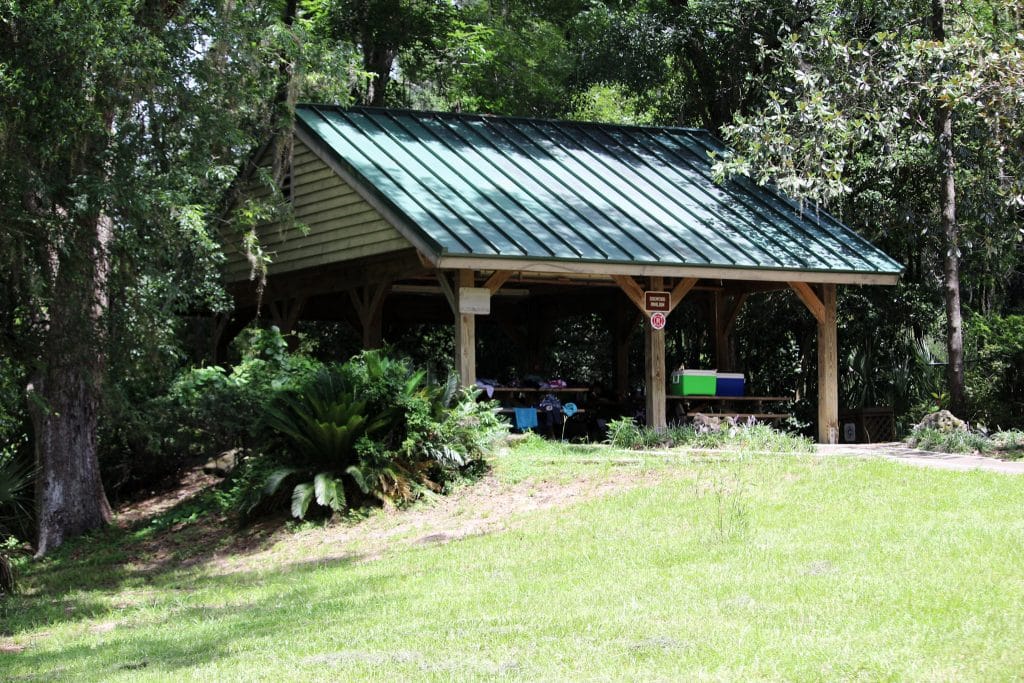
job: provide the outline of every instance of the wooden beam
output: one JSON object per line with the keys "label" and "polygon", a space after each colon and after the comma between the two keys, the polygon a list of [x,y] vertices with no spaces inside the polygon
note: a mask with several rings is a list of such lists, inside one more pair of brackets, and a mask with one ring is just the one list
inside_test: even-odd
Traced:
{"label": "wooden beam", "polygon": [[[311,297],[323,294],[334,294],[375,282],[390,282],[418,276],[432,276],[431,272],[424,269],[413,250],[409,249],[402,252],[299,270],[269,276],[262,300],[271,300],[299,296]],[[239,306],[254,305],[259,299],[256,286],[251,281],[227,283],[226,288]]]}
{"label": "wooden beam", "polygon": [[[646,411],[647,425],[655,429],[663,430],[667,427],[666,418],[666,389],[665,334],[664,329],[654,330],[648,321],[644,321],[645,339],[645,349]],[[662,290],[664,286],[663,278],[653,276],[650,281],[651,290],[658,291]]]}
{"label": "wooden beam", "polygon": [[728,341],[724,323],[726,303],[722,292],[714,292],[712,296],[711,317],[715,354],[715,364],[718,370],[723,371],[731,370],[729,359]]}
{"label": "wooden beam", "polygon": [[350,290],[349,294],[360,324],[362,335],[362,349],[368,349],[378,348],[382,345],[383,311],[383,304],[389,288],[388,284],[371,284],[358,290]]}
{"label": "wooden beam", "polygon": [[[474,384],[476,380],[475,315],[459,313],[456,299],[455,314],[456,325],[455,338],[456,364],[462,386],[469,386]],[[473,287],[475,279],[473,271],[463,270],[458,272],[458,287]]]}
{"label": "wooden beam", "polygon": [[748,293],[742,293],[735,296],[731,304],[726,311],[723,322],[726,335],[730,335],[734,329],[736,321],[743,306],[749,295]]}
{"label": "wooden beam", "polygon": [[824,285],[822,293],[823,319],[819,320],[817,334],[818,359],[818,442],[833,444],[838,442],[839,427],[838,412],[838,382],[836,285]]}
{"label": "wooden beam", "polygon": [[824,322],[826,313],[824,305],[822,301],[814,291],[811,286],[804,282],[789,282],[790,286],[819,323]]}
{"label": "wooden beam", "polygon": [[612,278],[627,296],[642,313],[646,311],[644,299],[644,290],[636,281],[633,277],[626,275],[611,275]]}
{"label": "wooden beam", "polygon": [[670,312],[676,307],[695,286],[698,282],[698,278],[683,278],[672,290],[670,298]]}
{"label": "wooden beam", "polygon": [[274,300],[269,303],[270,314],[273,324],[277,326],[282,333],[286,334],[292,331],[301,314],[302,308],[306,301],[306,296],[298,296]]}
{"label": "wooden beam", "polygon": [[633,310],[625,310],[620,306],[614,309],[612,321],[613,340],[615,355],[615,395],[620,400],[624,400],[629,395],[629,366],[630,342],[640,324],[644,319],[643,313]]}
{"label": "wooden beam", "polygon": [[545,273],[553,275],[569,275],[573,274],[592,275],[644,277],[656,276],[669,277],[692,277],[706,279],[721,279],[725,281],[745,280],[759,282],[791,282],[796,281],[816,283],[893,285],[898,283],[900,275],[896,273],[871,273],[725,267],[713,266],[661,265],[637,263],[624,264],[616,263],[564,261],[485,256],[465,256],[448,255],[439,257],[437,264],[439,268],[453,269],[498,270],[510,270],[521,273]]}
{"label": "wooden beam", "polygon": [[485,282],[484,287],[490,291],[493,296],[501,287],[512,275],[513,271],[495,271],[487,281]]}
{"label": "wooden beam", "polygon": [[444,295],[453,313],[456,317],[459,315],[456,291],[449,280],[445,272],[438,270],[435,274]]}
{"label": "wooden beam", "polygon": [[722,290],[728,295],[748,294],[785,290],[790,288],[788,282],[763,282],[735,281],[727,283]]}

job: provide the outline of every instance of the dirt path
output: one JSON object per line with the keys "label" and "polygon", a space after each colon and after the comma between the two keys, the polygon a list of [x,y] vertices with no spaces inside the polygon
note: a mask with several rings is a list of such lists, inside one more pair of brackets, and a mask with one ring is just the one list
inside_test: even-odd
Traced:
{"label": "dirt path", "polygon": [[1010,474],[1024,474],[1024,461],[1005,461],[979,455],[938,453],[911,448],[900,442],[886,443],[834,445],[818,445],[817,450],[819,455],[836,455],[866,457],[879,457],[924,467],[960,471],[982,470]]}
{"label": "dirt path", "polygon": [[212,573],[230,573],[250,570],[265,564],[271,557],[286,554],[294,558],[292,564],[325,564],[337,561],[371,561],[396,548],[430,544],[441,544],[472,536],[504,531],[516,527],[524,514],[539,510],[564,507],[650,483],[649,474],[627,471],[583,477],[564,482],[531,480],[513,484],[502,483],[493,475],[449,495],[421,503],[408,510],[377,510],[366,519],[350,523],[335,523],[298,532],[285,532],[262,550],[241,557],[225,551],[210,562]]}

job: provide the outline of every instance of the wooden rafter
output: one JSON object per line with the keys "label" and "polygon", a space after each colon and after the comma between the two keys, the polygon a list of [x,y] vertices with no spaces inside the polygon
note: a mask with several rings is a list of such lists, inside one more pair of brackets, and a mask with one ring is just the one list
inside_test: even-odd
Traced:
{"label": "wooden rafter", "polygon": [[695,286],[698,282],[698,278],[683,278],[672,290],[670,298],[670,313]]}
{"label": "wooden rafter", "polygon": [[438,270],[435,274],[444,295],[454,315],[458,316],[458,303],[456,291],[445,272]]}
{"label": "wooden rafter", "polygon": [[626,275],[611,275],[612,279],[617,283],[622,290],[640,311],[645,311],[644,298],[644,289],[639,285],[633,277]]}
{"label": "wooden rafter", "polygon": [[741,311],[743,306],[749,295],[748,293],[741,293],[734,297],[731,303],[725,312],[722,322],[722,330],[727,335],[731,333],[734,328],[738,316]]}
{"label": "wooden rafter", "polygon": [[826,315],[825,305],[810,285],[804,282],[789,282],[790,286],[819,323],[825,323]]}
{"label": "wooden rafter", "polygon": [[270,314],[273,321],[279,328],[282,332],[287,333],[291,331],[297,322],[306,301],[306,296],[299,296],[282,299],[272,300],[269,305]]}
{"label": "wooden rafter", "polygon": [[374,348],[380,346],[384,300],[390,288],[390,283],[371,283],[362,288],[349,290],[349,295],[362,329],[363,343],[363,348]]}
{"label": "wooden rafter", "polygon": [[513,271],[494,271],[490,278],[485,282],[484,287],[490,291],[493,296],[512,275]]}

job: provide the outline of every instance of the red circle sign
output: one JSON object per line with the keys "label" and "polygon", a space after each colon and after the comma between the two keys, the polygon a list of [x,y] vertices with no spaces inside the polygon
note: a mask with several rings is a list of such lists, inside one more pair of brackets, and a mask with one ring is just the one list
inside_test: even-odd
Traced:
{"label": "red circle sign", "polygon": [[666,316],[660,312],[656,312],[651,315],[650,319],[651,325],[653,329],[658,330],[664,329],[666,322]]}

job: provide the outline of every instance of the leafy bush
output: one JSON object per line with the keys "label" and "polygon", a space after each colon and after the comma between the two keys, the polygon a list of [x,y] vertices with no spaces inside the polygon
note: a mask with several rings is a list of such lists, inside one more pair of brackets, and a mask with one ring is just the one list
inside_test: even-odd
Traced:
{"label": "leafy bush", "polygon": [[1013,460],[1024,458],[1024,431],[1018,430],[998,432],[990,436],[988,444],[994,454],[1000,457]]}
{"label": "leafy bush", "polygon": [[651,448],[665,443],[669,435],[660,433],[656,430],[646,426],[637,424],[632,418],[625,417],[608,422],[608,435],[606,441],[614,447],[626,449],[638,449]]}
{"label": "leafy bush", "polygon": [[672,425],[667,430],[660,432],[649,427],[637,424],[630,417],[609,422],[608,443],[618,448],[637,449],[656,447],[685,447],[711,449],[734,448],[763,452],[809,452],[813,450],[813,443],[809,438],[780,431],[761,423],[747,423],[733,424],[725,419],[716,426],[705,426],[699,427],[689,424]]}
{"label": "leafy bush", "polygon": [[983,316],[975,314],[971,316],[966,327],[966,336],[969,357],[976,362],[968,363],[966,381],[973,421],[992,427],[1007,429],[1024,427],[1024,316],[1016,315],[1004,316]]}
{"label": "leafy bush", "polygon": [[16,546],[16,538],[27,538],[32,517],[31,496],[31,487],[32,481],[31,466],[15,455],[0,452],[0,595],[14,593],[14,579],[12,567],[5,551],[10,540]]}
{"label": "leafy bush", "polygon": [[300,383],[317,372],[323,365],[302,353],[288,353],[286,342],[277,327],[250,330],[242,338],[242,357],[238,364],[229,368],[213,366],[184,370],[163,393],[136,404],[129,400],[107,413],[101,432],[101,462],[105,483],[112,491],[127,491],[171,474],[190,460],[210,456],[232,448],[251,449],[260,442],[256,427],[267,404],[277,392]]}
{"label": "leafy bush", "polygon": [[997,432],[988,436],[976,431],[965,429],[957,430],[926,428],[920,428],[913,431],[907,440],[908,445],[924,450],[951,453],[977,453],[1009,459],[1019,459],[1024,457],[1024,431],[1017,430]]}
{"label": "leafy bush", "polygon": [[267,476],[255,504],[249,502],[248,514],[283,501],[282,491],[290,488],[290,509],[293,516],[303,519],[314,507],[319,514],[341,511],[359,499],[360,494],[391,505],[405,504],[427,491],[441,491],[446,483],[464,474],[508,428],[494,414],[493,404],[476,402],[476,392],[459,392],[454,376],[442,385],[427,385],[423,371],[414,371],[406,359],[394,359],[379,351],[367,351],[340,365],[329,367],[291,388],[279,391],[275,399],[265,407],[261,425],[269,456],[282,465]]}
{"label": "leafy bush", "polygon": [[915,429],[907,439],[907,443],[912,447],[930,451],[953,453],[963,453],[984,452],[987,448],[987,441],[985,436],[970,430],[949,430],[930,428]]}

